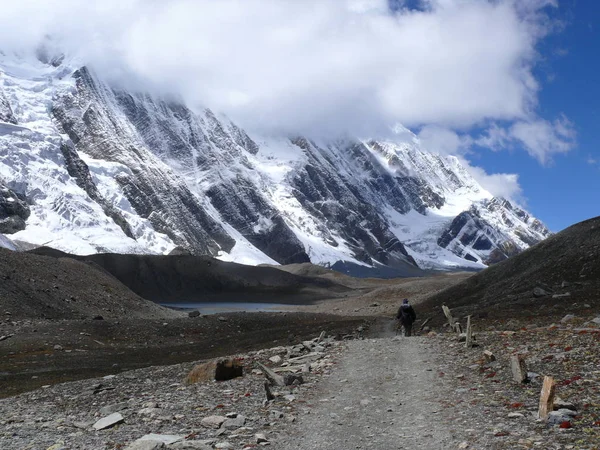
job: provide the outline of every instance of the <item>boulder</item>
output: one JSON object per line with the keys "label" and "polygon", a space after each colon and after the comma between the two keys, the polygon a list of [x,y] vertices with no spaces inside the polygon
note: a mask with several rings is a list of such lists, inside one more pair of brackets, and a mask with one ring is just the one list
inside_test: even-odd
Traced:
{"label": "boulder", "polygon": [[188,313],[188,317],[193,318],[198,317],[202,314],[197,310],[193,310],[195,311],[191,311]]}
{"label": "boulder", "polygon": [[538,298],[547,296],[550,294],[543,289],[539,287],[535,287],[533,291],[533,293],[534,297]]}
{"label": "boulder", "polygon": [[192,384],[200,382],[219,381],[224,381],[243,376],[243,367],[239,359],[232,359],[227,358],[223,359],[212,360],[205,363],[194,366],[185,379],[185,384]]}

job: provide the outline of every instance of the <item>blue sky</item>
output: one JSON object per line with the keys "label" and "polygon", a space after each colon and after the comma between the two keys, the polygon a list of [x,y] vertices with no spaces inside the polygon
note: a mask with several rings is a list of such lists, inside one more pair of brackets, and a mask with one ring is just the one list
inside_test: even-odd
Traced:
{"label": "blue sky", "polygon": [[519,173],[519,181],[527,201],[528,210],[543,221],[553,231],[559,231],[577,222],[600,215],[600,46],[600,4],[593,0],[562,0],[552,16],[564,22],[564,29],[550,35],[539,43],[539,51],[542,58],[535,71],[541,86],[539,97],[539,115],[550,119],[564,113],[573,122],[577,135],[577,146],[567,153],[553,156],[553,160],[544,166],[528,155],[523,149],[495,152],[482,152],[473,162],[490,171]]}

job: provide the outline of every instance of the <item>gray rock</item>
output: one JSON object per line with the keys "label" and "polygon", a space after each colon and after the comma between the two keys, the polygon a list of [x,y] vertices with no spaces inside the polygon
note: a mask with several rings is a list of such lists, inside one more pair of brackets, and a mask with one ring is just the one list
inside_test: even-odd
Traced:
{"label": "gray rock", "polygon": [[94,429],[99,430],[109,428],[123,422],[124,420],[123,416],[119,413],[114,413],[97,421],[93,426]]}
{"label": "gray rock", "polygon": [[227,419],[226,417],[222,416],[212,415],[214,416],[208,416],[201,420],[201,424],[205,427],[209,428],[218,429]]}
{"label": "gray rock", "polygon": [[284,385],[287,385],[285,386],[298,385],[303,384],[304,382],[302,375],[296,374],[287,374],[283,376]]}
{"label": "gray rock", "polygon": [[570,415],[567,415],[562,413],[558,411],[553,411],[549,413],[547,420],[547,424],[552,426],[556,425],[560,425],[562,423],[566,421],[570,421],[571,419]]}
{"label": "gray rock", "polygon": [[553,300],[554,299],[561,298],[567,298],[571,296],[571,293],[567,292],[567,293],[560,294],[556,294],[552,295]]}
{"label": "gray rock", "polygon": [[245,416],[241,415],[238,415],[234,418],[229,418],[224,421],[221,426],[223,428],[231,430],[232,429],[236,429],[241,427],[245,425],[246,420]]}
{"label": "gray rock", "polygon": [[99,412],[102,416],[110,415],[110,414],[121,411],[128,408],[128,403],[123,402],[121,403],[113,404],[102,407]]}
{"label": "gray rock", "polygon": [[577,411],[575,410],[565,408],[561,408],[554,412],[567,416],[573,417],[577,415]]}
{"label": "gray rock", "polygon": [[281,357],[282,356],[276,355],[271,357],[270,356],[269,361],[270,361],[275,364],[279,364],[283,361]]}
{"label": "gray rock", "polygon": [[158,441],[168,445],[181,441],[186,437],[184,436],[172,435],[158,434],[152,433],[143,436],[137,441]]}
{"label": "gray rock", "polygon": [[571,314],[567,314],[561,319],[561,323],[566,323],[574,319],[575,317],[575,315]]}
{"label": "gray rock", "polygon": [[212,446],[204,441],[181,441],[173,444],[169,445],[168,449],[181,450],[212,450]]}
{"label": "gray rock", "polygon": [[199,317],[201,315],[199,311],[195,310],[194,311],[190,311],[188,314],[188,317],[192,318]]}
{"label": "gray rock", "polygon": [[155,408],[150,407],[146,408],[143,408],[137,412],[138,415],[147,416],[152,416],[157,415],[163,412],[164,411],[160,408]]}
{"label": "gray rock", "polygon": [[550,295],[545,290],[539,287],[535,287],[533,291],[533,293],[534,297],[538,298],[540,297],[544,297]]}
{"label": "gray rock", "polygon": [[159,441],[155,441],[145,440],[146,441],[137,440],[125,448],[125,450],[156,450],[165,449],[166,447],[164,443]]}
{"label": "gray rock", "polygon": [[257,433],[256,435],[255,433],[255,439],[257,444],[269,442],[265,435],[261,433]]}
{"label": "gray rock", "polygon": [[224,449],[231,450],[235,448],[232,444],[226,441],[224,442],[222,442],[215,444],[215,449]]}
{"label": "gray rock", "polygon": [[0,183],[0,233],[5,234],[13,234],[26,228],[26,221],[30,214],[30,208],[26,201],[23,200],[23,196],[19,195],[7,187]]}
{"label": "gray rock", "polygon": [[573,403],[565,401],[559,398],[555,398],[553,404],[555,410],[567,409],[575,411],[577,411],[576,407]]}

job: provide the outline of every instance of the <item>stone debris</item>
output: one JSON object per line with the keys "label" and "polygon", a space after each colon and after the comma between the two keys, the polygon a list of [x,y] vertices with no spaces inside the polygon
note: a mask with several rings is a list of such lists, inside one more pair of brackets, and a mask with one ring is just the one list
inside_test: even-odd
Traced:
{"label": "stone debris", "polygon": [[486,362],[492,362],[496,360],[496,358],[494,354],[490,351],[489,350],[485,350],[483,353],[483,355],[485,359]]}
{"label": "stone debris", "polygon": [[125,421],[121,414],[117,412],[103,418],[94,423],[93,428],[97,430],[101,430],[109,428],[121,423]]}
{"label": "stone debris", "polygon": [[125,450],[159,450],[167,448],[164,443],[160,441],[140,440],[134,442],[125,448]]}
{"label": "stone debris", "polygon": [[533,291],[533,293],[534,297],[538,298],[545,297],[549,295],[550,294],[540,287],[535,287]]}
{"label": "stone debris", "polygon": [[246,422],[246,418],[242,415],[238,415],[234,418],[227,418],[221,425],[222,428],[229,429],[237,429],[243,427]]}
{"label": "stone debris", "polygon": [[261,433],[257,433],[256,435],[255,433],[255,440],[257,444],[265,443],[269,442],[265,435]]}
{"label": "stone debris", "polygon": [[227,418],[223,416],[219,416],[213,415],[215,416],[208,416],[201,420],[201,424],[205,427],[218,429],[227,419]]}
{"label": "stone debris", "polygon": [[123,402],[121,403],[113,404],[102,407],[99,411],[100,415],[104,416],[127,409],[129,407],[128,403]]}
{"label": "stone debris", "polygon": [[561,323],[566,323],[572,321],[576,316],[572,314],[567,314],[561,319]]}
{"label": "stone debris", "polygon": [[280,355],[276,355],[274,356],[269,358],[269,362],[270,361],[275,364],[281,364],[283,360]]}
{"label": "stone debris", "polygon": [[158,441],[168,445],[178,442],[184,439],[186,437],[184,436],[158,434],[153,433],[142,436],[138,441]]}

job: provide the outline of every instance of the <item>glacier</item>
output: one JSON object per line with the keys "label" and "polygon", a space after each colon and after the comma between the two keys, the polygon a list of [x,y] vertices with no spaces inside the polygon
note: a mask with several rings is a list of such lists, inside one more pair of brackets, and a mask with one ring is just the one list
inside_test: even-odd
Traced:
{"label": "glacier", "polygon": [[[263,136],[241,128],[226,117],[209,109],[191,110],[182,99],[162,97],[111,85],[93,70],[62,57],[49,60],[0,53],[0,184],[28,203],[28,212],[23,229],[11,230],[11,241],[36,246],[45,245],[76,254],[105,252],[166,254],[179,247],[189,252],[247,264],[282,264],[308,262],[334,267],[341,262],[368,269],[385,267],[400,275],[419,274],[419,270],[480,269],[526,249],[550,235],[546,227],[524,209],[483,189],[456,157],[436,154],[434,149],[423,149],[416,135],[398,125],[392,138],[383,140],[349,137],[329,141],[301,136]],[[3,212],[0,202],[0,219],[14,220],[9,208]]]}

